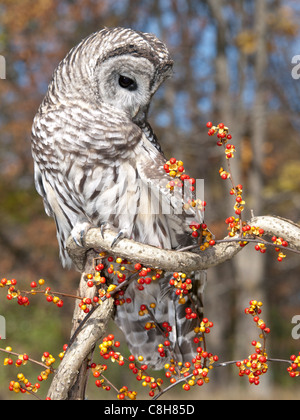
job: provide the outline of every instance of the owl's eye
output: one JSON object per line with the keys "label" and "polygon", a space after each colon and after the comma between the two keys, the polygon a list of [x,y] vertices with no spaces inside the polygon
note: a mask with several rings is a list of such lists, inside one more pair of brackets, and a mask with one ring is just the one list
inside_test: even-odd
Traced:
{"label": "owl's eye", "polygon": [[129,90],[132,91],[137,89],[137,85],[135,81],[132,79],[128,77],[120,75],[119,78],[119,84],[121,87]]}

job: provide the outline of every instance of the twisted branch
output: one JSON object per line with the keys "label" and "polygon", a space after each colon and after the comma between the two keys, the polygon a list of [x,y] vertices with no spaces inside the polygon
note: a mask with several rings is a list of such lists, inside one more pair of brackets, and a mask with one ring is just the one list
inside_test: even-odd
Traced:
{"label": "twisted branch", "polygon": [[[111,254],[118,256],[133,262],[138,262],[147,267],[156,268],[166,271],[181,271],[186,273],[197,270],[205,270],[231,259],[242,249],[239,244],[228,237],[218,243],[204,252],[180,252],[172,250],[165,250],[139,243],[129,239],[121,239],[112,249],[111,244],[117,233],[105,229],[103,237],[99,228],[89,229],[85,237],[85,247],[81,248],[76,245],[72,238],[69,238],[67,245],[68,252],[78,270],[82,272],[80,288],[86,288],[85,273],[90,272],[95,252],[90,250],[107,251]],[[103,338],[106,332],[106,326],[113,314],[113,299],[108,299],[98,307],[87,320],[66,353],[55,375],[48,394],[51,399],[83,399],[87,376],[87,362],[97,342]],[[261,216],[250,219],[249,224],[264,229],[266,235],[282,237],[289,243],[289,249],[296,252],[300,252],[300,226],[288,220],[274,216]],[[73,329],[78,327],[78,312],[73,319]],[[85,295],[81,289],[80,296]]]}
{"label": "twisted branch", "polygon": [[[105,230],[102,237],[100,229],[94,228],[88,231],[85,238],[85,248],[79,248],[75,243],[72,238],[69,238],[67,245],[68,252],[79,271],[82,271],[85,261],[85,252],[90,249],[107,251],[111,254],[115,255],[133,262],[139,262],[147,267],[161,269],[165,271],[174,271],[189,272],[197,270],[204,270],[222,263],[233,258],[242,249],[237,242],[234,242],[227,237],[219,243],[203,252],[180,252],[173,250],[166,250],[143,244],[125,238],[119,241],[112,249],[111,245],[116,235],[114,231]],[[272,236],[280,236],[289,242],[289,247],[294,250],[300,250],[300,226],[288,220],[274,216],[259,216],[251,219],[248,224],[263,228],[266,234]]]}

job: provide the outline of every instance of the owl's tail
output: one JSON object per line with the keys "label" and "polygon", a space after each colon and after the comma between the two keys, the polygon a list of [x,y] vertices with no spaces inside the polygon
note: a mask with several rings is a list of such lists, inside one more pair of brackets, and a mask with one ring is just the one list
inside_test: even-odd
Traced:
{"label": "owl's tail", "polygon": [[[164,278],[146,285],[144,290],[139,290],[136,282],[131,283],[126,290],[124,297],[126,299],[130,298],[131,302],[117,307],[115,321],[124,334],[130,351],[136,358],[143,355],[143,362],[150,368],[157,370],[162,369],[166,363],[173,359],[177,363],[191,362],[199,345],[194,342],[195,334],[194,328],[199,327],[203,314],[203,307],[201,298],[206,281],[206,272],[202,271],[194,273],[191,277],[193,289],[189,293],[185,303],[180,303],[174,287],[169,284],[172,274],[167,273]],[[191,310],[198,315],[187,320],[186,314]],[[163,345],[163,352],[158,349]],[[169,346],[164,345],[169,340]]]}

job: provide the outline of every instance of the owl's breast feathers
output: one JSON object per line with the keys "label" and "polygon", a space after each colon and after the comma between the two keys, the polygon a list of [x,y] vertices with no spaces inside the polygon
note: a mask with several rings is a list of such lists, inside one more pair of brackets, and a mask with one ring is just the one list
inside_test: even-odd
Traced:
{"label": "owl's breast feathers", "polygon": [[[97,226],[106,221],[118,231],[123,230],[129,237],[139,241],[166,248],[176,247],[183,241],[185,245],[189,238],[186,234],[186,224],[181,213],[182,203],[175,200],[167,186],[169,179],[163,168],[165,159],[158,149],[147,138],[142,129],[132,122],[123,112],[114,110],[113,116],[111,107],[105,104],[97,109],[91,109],[86,103],[77,102],[68,106],[64,105],[52,107],[35,118],[32,137],[33,153],[38,164],[40,173],[37,191],[42,195],[47,189],[48,195],[44,194],[45,206],[47,201],[48,214],[51,213],[51,207],[60,208],[61,212],[52,211],[56,216],[56,222],[64,233],[64,239],[67,239],[77,220],[83,218],[93,225]],[[49,201],[49,190],[53,199]]]}

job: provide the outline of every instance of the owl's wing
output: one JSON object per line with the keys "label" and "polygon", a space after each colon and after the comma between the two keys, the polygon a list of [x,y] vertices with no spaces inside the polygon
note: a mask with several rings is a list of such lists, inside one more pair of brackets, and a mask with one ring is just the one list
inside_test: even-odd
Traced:
{"label": "owl's wing", "polygon": [[165,158],[158,148],[149,141],[143,131],[124,114],[104,104],[98,108],[91,107],[86,103],[77,101],[76,104],[61,105],[54,107],[42,106],[34,121],[32,131],[32,150],[35,163],[35,178],[37,190],[43,198],[46,212],[56,220],[57,234],[60,246],[60,254],[65,266],[70,264],[65,249],[65,242],[77,225],[80,231],[82,223],[98,226],[106,222],[118,232],[124,230],[128,236],[138,241],[166,248],[174,248],[187,245],[191,239],[188,225],[197,214],[183,211],[183,197],[180,191],[172,191],[166,186],[171,179],[164,169]]}

